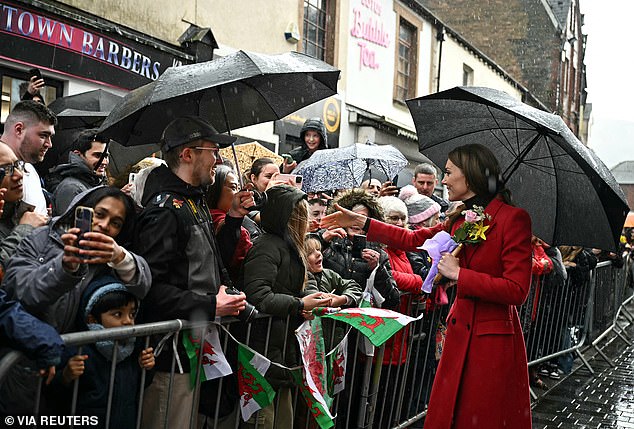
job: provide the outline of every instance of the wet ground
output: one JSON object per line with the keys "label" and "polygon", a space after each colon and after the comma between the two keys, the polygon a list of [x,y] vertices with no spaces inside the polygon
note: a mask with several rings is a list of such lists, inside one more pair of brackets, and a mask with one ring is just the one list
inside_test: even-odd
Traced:
{"label": "wet ground", "polygon": [[[584,355],[587,359],[595,355],[589,362],[595,372],[594,377],[588,369],[580,365],[580,359],[574,360],[577,370],[557,384],[552,380],[544,378],[545,382],[554,386],[537,401],[533,410],[533,429],[568,428],[634,428],[634,345],[629,345],[617,338],[605,347],[604,351],[614,364],[614,368],[592,350],[588,350]],[[634,340],[634,327],[629,327],[626,332],[629,339]],[[627,307],[632,312],[633,305]]]}

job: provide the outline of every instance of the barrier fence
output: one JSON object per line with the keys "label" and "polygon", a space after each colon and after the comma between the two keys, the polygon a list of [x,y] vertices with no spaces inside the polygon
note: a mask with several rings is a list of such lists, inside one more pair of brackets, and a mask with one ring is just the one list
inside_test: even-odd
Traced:
{"label": "barrier fence", "polygon": [[[363,337],[353,330],[348,332],[348,353],[345,389],[335,397],[331,410],[336,428],[401,428],[422,426],[442,344],[445,320],[449,306],[433,307],[430,300],[409,295],[402,295],[401,311],[415,317],[424,313],[422,319],[412,323],[380,348],[374,350],[374,358],[360,351]],[[586,275],[570,274],[565,282],[552,276],[534,277],[527,302],[518,308],[525,337],[529,367],[537,367],[548,362],[571,362],[576,355],[592,373],[592,368],[582,352],[583,348],[596,350],[598,354],[611,363],[601,350],[601,342],[617,339],[630,343],[624,331],[634,320],[625,306],[634,297],[631,285],[631,261],[627,258],[624,268],[615,268],[611,263],[601,263]],[[190,428],[245,427],[240,416],[234,375],[214,380],[195,384]],[[173,341],[179,341],[184,329],[199,331],[206,329],[207,323],[197,324],[177,320],[122,328],[66,334],[62,336],[66,346],[80,347],[104,340],[121,341],[131,337],[140,338],[143,344],[156,346],[158,340],[163,338],[163,349],[172,347]],[[255,336],[260,343],[264,338],[264,355],[268,350],[271,337],[280,333],[271,331],[274,319],[261,314],[255,323],[247,324],[231,319],[222,323],[228,331],[220,330],[221,345],[235,370],[235,342],[226,332],[231,332],[242,344],[251,345]],[[11,371],[31,368],[32,364],[18,352],[10,351],[0,361],[0,387],[8,389]],[[296,388],[292,393],[292,402],[295,413],[295,427],[318,428]],[[32,415],[48,412],[46,394],[42,392],[42,382],[37,382],[32,398]],[[108,404],[102,427],[109,427],[112,406],[116,365],[112,365],[108,385]],[[136,427],[140,427],[146,379],[144,370],[139,386],[135,386],[139,400]],[[327,347],[331,347],[342,325],[330,320],[332,326],[324,330],[330,337],[325,339]],[[166,407],[170,406],[173,378],[179,366],[174,356],[171,363],[170,387]],[[70,414],[75,415],[78,393],[78,382],[74,383],[70,401]],[[297,320],[286,318],[286,332],[297,325]],[[250,427],[265,427],[258,416]],[[201,371],[203,358],[200,352],[196,370]],[[116,361],[116,348],[111,362]]]}

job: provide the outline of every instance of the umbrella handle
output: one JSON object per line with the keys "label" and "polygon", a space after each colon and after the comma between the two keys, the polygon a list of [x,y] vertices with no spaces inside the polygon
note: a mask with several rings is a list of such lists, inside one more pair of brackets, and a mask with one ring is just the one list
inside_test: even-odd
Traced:
{"label": "umbrella handle", "polygon": [[[224,99],[222,95],[222,88],[220,85],[217,89],[221,105],[222,111],[226,126],[227,134],[231,136],[231,128],[229,122],[225,104]],[[239,165],[237,154],[234,143],[231,144],[234,160],[234,164],[237,174],[239,182],[240,188],[241,190],[244,189],[243,177],[242,176]]]}
{"label": "umbrella handle", "polygon": [[240,167],[239,166],[237,152],[235,148],[235,144],[232,143],[231,145],[235,163],[235,167],[238,177],[240,188],[241,190],[244,189],[244,185],[242,175],[240,171]]}

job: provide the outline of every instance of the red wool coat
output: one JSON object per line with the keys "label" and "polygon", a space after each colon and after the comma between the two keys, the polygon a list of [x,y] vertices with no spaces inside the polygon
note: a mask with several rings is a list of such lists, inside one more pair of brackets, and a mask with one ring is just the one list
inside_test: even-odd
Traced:
{"label": "red wool coat", "polygon": [[[427,429],[471,428],[494,429],[500,428],[531,429],[531,417],[526,349],[516,308],[525,301],[530,287],[531,271],[531,224],[529,215],[523,210],[494,199],[484,210],[492,217],[485,241],[473,246],[466,245],[459,256],[461,268],[457,285],[457,295],[447,320],[447,334],[443,352],[433,386],[425,425]],[[441,227],[411,231],[371,221],[367,236],[369,241],[376,241],[411,251],[439,231]],[[460,220],[454,226],[454,231],[464,220]]]}

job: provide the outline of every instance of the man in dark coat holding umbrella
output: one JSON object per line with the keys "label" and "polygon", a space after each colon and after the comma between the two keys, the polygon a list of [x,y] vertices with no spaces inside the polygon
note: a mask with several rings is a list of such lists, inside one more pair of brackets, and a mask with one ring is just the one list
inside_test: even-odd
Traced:
{"label": "man in dark coat holding umbrella", "polygon": [[322,149],[328,149],[327,140],[327,134],[324,122],[321,118],[316,117],[305,120],[300,133],[300,138],[302,145],[290,151],[289,154],[292,158],[292,163],[285,162],[282,166],[283,173],[291,173],[299,163],[309,158],[316,151]]}
{"label": "man in dark coat holding umbrella", "polygon": [[[156,167],[148,176],[143,194],[144,209],[139,218],[134,247],[148,261],[154,282],[144,301],[142,318],[147,322],[176,319],[213,320],[217,316],[236,315],[245,308],[245,294],[230,295],[225,292],[228,281],[219,249],[231,256],[235,248],[242,218],[249,210],[230,209],[225,219],[224,236],[219,235],[217,244],[210,213],[205,200],[205,188],[214,182],[216,164],[223,162],[217,150],[231,144],[236,138],[220,134],[208,123],[197,117],[181,117],[169,123],[163,133],[161,147],[167,166]],[[168,417],[164,398],[168,398],[172,352],[168,347],[157,357],[156,374],[144,397],[143,428],[163,427],[166,417],[170,423],[166,427],[188,427],[195,393],[190,385],[189,362],[183,346],[179,343],[177,350],[184,373],[174,376]],[[241,203],[248,207],[253,205],[252,194],[243,190]]]}

